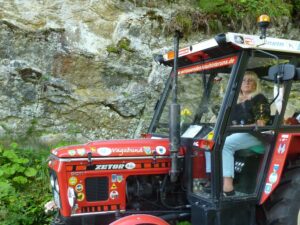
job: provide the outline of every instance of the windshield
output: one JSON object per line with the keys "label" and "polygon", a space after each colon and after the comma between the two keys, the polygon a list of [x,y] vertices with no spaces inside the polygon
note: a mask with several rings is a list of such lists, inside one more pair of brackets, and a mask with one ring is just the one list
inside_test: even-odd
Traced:
{"label": "windshield", "polygon": [[[198,137],[206,135],[209,131],[213,129],[218,117],[218,113],[224,97],[232,67],[232,65],[224,64],[214,64],[220,62],[220,60],[217,60],[200,64],[190,67],[191,69],[187,68],[179,69],[178,82],[177,89],[178,87],[178,102],[181,106],[181,136],[192,138],[201,131],[208,130]],[[161,113],[157,121],[158,121],[152,133],[154,133],[165,136],[169,135],[169,106],[172,101],[172,93],[170,90],[165,97],[165,103],[162,108],[156,110],[161,110]],[[195,72],[197,67],[199,71],[208,65],[214,65],[212,69],[203,71]],[[167,88],[171,89],[171,82],[169,82],[169,87],[167,83]],[[205,127],[210,129],[202,129]]]}

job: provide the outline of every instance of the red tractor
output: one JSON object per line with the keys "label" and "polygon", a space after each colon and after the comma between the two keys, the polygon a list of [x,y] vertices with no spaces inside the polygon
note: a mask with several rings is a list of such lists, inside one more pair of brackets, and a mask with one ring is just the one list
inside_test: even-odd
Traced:
{"label": "red tractor", "polygon": [[[153,117],[147,133],[142,139],[132,140],[123,140],[95,141],[80,145],[63,147],[52,150],[49,162],[51,185],[58,214],[51,224],[55,225],[70,224],[83,224],[120,225],[131,224],[158,225],[175,224],[179,221],[188,221],[193,225],[300,225],[300,107],[299,103],[300,73],[300,41],[289,40],[266,37],[265,32],[267,20],[260,22],[262,30],[261,36],[232,33],[221,34],[211,39],[178,50],[180,33],[176,32],[174,40],[174,50],[163,55],[156,55],[155,60],[165,66],[170,67],[170,74],[165,83],[165,87],[155,107]],[[262,90],[268,101],[257,109],[255,116],[259,119],[265,119],[264,109],[269,108],[268,121],[262,125],[256,124],[234,123],[233,112],[236,105],[246,71],[252,71],[258,74]],[[236,151],[234,157],[234,184],[235,194],[225,197],[223,191],[222,152],[226,138],[235,133],[244,133],[253,134],[261,140],[261,144]],[[209,180],[211,185],[209,189],[203,188]],[[206,169],[209,163],[211,171]]]}

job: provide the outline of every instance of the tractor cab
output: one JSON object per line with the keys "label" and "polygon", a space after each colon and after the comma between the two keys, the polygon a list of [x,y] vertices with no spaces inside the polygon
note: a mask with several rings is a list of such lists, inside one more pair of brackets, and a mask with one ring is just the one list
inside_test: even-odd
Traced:
{"label": "tractor cab", "polygon": [[[172,68],[169,77],[165,82],[165,86],[160,99],[156,104],[154,116],[150,125],[148,132],[152,138],[161,138],[170,137],[172,161],[176,166],[170,170],[170,176],[178,176],[183,172],[189,202],[191,203],[191,224],[211,225],[216,224],[254,224],[257,205],[262,204],[274,190],[285,165],[286,155],[273,156],[276,152],[285,151],[286,143],[290,135],[294,136],[295,144],[299,142],[300,121],[299,116],[300,106],[294,103],[299,96],[300,64],[300,42],[296,41],[233,33],[219,34],[214,38],[180,49],[176,56],[176,49],[165,54],[155,56],[155,61]],[[238,140],[232,163],[222,152],[227,139],[233,135],[238,136],[250,135],[259,141],[252,144]],[[223,195],[223,167],[228,167],[228,162],[234,171],[233,175],[234,194],[230,196]],[[252,98],[256,99],[249,105],[241,103],[241,94],[246,86],[251,83],[255,89]],[[243,107],[254,107],[250,111],[251,117],[248,121],[242,117]],[[179,119],[172,122],[175,112],[172,108],[175,99],[180,107],[177,111]],[[177,141],[178,150],[173,149],[172,139]],[[255,80],[249,80],[249,73],[256,75]],[[299,153],[295,152],[289,157],[299,157]],[[263,96],[264,101],[259,100],[256,96]],[[180,152],[184,152],[185,157],[181,156]]]}

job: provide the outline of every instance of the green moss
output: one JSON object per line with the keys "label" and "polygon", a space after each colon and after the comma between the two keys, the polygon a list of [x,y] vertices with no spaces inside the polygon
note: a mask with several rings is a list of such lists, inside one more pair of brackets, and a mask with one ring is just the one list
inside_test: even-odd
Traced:
{"label": "green moss", "polygon": [[196,32],[200,30],[204,27],[205,27],[205,20],[206,20],[201,13],[197,10],[187,10],[189,11],[183,10],[185,11],[178,11],[173,15],[172,16],[170,21],[164,25],[165,27],[165,35],[168,36],[173,35],[176,30],[183,32],[185,38],[187,38],[191,33]]}
{"label": "green moss", "polygon": [[176,22],[184,33],[191,33],[192,28],[193,26],[193,22],[191,18],[191,17],[181,14],[178,14],[175,19]]}
{"label": "green moss", "polygon": [[214,13],[219,11],[220,10],[219,8],[220,6],[225,7],[222,5],[226,2],[223,0],[216,0],[212,1],[208,0],[201,0],[200,2],[199,0],[199,5],[202,10],[208,13]]}
{"label": "green moss", "polygon": [[106,48],[107,52],[112,53],[119,54],[120,53],[120,49],[116,46],[112,44],[110,46],[109,44]]}
{"label": "green moss", "polygon": [[67,128],[67,133],[70,134],[77,134],[82,132],[82,129],[80,127],[73,123],[70,123]]}
{"label": "green moss", "polygon": [[216,33],[217,32],[219,31],[218,20],[216,20],[212,19],[214,20],[209,20],[208,24],[210,29],[211,29],[211,31]]}
{"label": "green moss", "polygon": [[33,119],[30,121],[30,125],[26,132],[26,137],[30,136],[34,136],[32,135],[36,134],[36,128],[38,123],[37,119],[33,118],[35,119]]}
{"label": "green moss", "polygon": [[152,10],[148,10],[150,11],[147,11],[146,16],[151,20],[159,21],[157,22],[160,24],[162,24],[164,21],[163,17],[159,15],[156,14],[156,11]]}
{"label": "green moss", "polygon": [[118,41],[117,45],[112,44],[107,46],[106,48],[107,52],[116,54],[120,54],[122,51],[123,50],[130,52],[134,52],[134,51],[130,46],[131,41],[128,38],[124,37],[122,38]]}
{"label": "green moss", "polygon": [[124,37],[120,39],[117,45],[118,48],[121,49],[122,49],[129,52],[133,52],[133,50],[134,49],[130,48],[130,44],[131,42],[128,38]]}
{"label": "green moss", "polygon": [[213,14],[218,16],[224,20],[241,20],[247,15],[255,18],[262,14],[268,14],[275,21],[277,17],[286,16],[290,17],[293,9],[293,5],[289,1],[275,0],[266,0],[262,1],[252,0],[216,0],[212,1],[208,0],[199,0],[199,6],[202,11],[209,14]]}

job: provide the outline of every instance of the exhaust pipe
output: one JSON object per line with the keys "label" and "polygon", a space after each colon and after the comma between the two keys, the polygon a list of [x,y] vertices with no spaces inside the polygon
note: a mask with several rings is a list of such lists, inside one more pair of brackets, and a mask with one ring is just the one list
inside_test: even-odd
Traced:
{"label": "exhaust pipe", "polygon": [[174,53],[175,51],[173,70],[172,95],[172,102],[169,109],[169,137],[170,141],[171,157],[171,163],[170,178],[171,182],[176,182],[178,178],[178,154],[180,146],[180,106],[177,102],[177,90],[178,62],[179,40],[182,36],[183,35],[179,31],[175,31],[174,40]]}
{"label": "exhaust pipe", "polygon": [[178,170],[178,153],[180,146],[180,105],[176,103],[172,103],[170,106],[169,116],[170,120],[169,123],[170,135],[170,139],[171,159],[171,163],[170,178],[171,182],[176,182],[177,180],[179,171]]}

